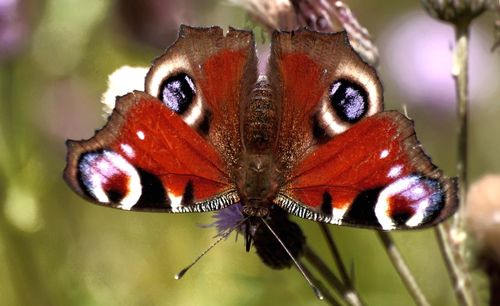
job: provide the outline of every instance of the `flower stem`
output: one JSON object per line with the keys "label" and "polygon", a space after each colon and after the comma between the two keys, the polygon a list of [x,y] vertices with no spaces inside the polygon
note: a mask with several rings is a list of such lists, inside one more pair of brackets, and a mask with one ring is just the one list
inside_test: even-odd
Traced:
{"label": "flower stem", "polygon": [[472,284],[463,251],[465,233],[463,224],[468,182],[467,172],[468,164],[467,144],[468,138],[468,106],[469,102],[468,83],[468,53],[470,20],[466,19],[454,24],[455,34],[455,47],[453,55],[453,63],[452,74],[455,81],[457,101],[457,112],[459,123],[457,136],[458,140],[458,145],[457,168],[459,187],[459,210],[450,229],[450,225],[446,223],[439,225],[436,229],[436,236],[444,258],[453,286],[459,304],[465,306],[477,305]]}
{"label": "flower stem", "polygon": [[457,170],[459,185],[459,198],[460,200],[459,213],[455,218],[455,228],[460,234],[463,229],[464,212],[465,212],[466,195],[468,184],[467,168],[468,164],[468,152],[467,148],[468,142],[468,107],[469,103],[468,80],[468,56],[469,34],[469,22],[455,24],[455,33],[456,45],[454,51],[452,73],[455,81],[457,102],[458,127]]}
{"label": "flower stem", "polygon": [[332,256],[338,269],[343,282],[346,287],[351,288],[353,285],[344,263],[329,229],[327,225],[323,223],[318,223],[327,242],[329,248],[332,254]]}
{"label": "flower stem", "polygon": [[307,260],[322,276],[329,284],[342,298],[344,302],[351,306],[361,306],[366,305],[361,299],[357,291],[354,289],[346,287],[342,282],[329,268],[326,264],[310,247],[306,245],[304,249],[304,256]]}
{"label": "flower stem", "polygon": [[418,285],[415,279],[404,260],[401,254],[395,244],[390,234],[386,232],[382,231],[376,231],[381,241],[384,246],[389,257],[393,265],[399,274],[404,284],[414,300],[416,305],[421,306],[431,306]]}
{"label": "flower stem", "polygon": [[438,225],[435,231],[438,243],[444,258],[445,263],[452,282],[454,291],[459,304],[462,306],[472,306],[477,305],[474,295],[469,275],[462,257],[457,247],[454,247],[450,239],[450,230],[448,222]]}
{"label": "flower stem", "polygon": [[324,300],[333,306],[342,306],[342,304],[332,295],[331,295],[329,290],[324,286],[322,282],[315,278],[313,274],[311,272],[307,267],[307,266],[302,263],[301,264],[302,268],[304,271],[308,276],[316,287],[320,290],[324,298]]}

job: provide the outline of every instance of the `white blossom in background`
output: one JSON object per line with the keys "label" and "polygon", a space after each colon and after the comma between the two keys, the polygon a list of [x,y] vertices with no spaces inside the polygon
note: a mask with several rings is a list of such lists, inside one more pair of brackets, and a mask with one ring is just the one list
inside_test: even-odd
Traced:
{"label": "white blossom in background", "polygon": [[145,82],[145,78],[149,68],[145,67],[138,67],[122,66],[108,76],[108,88],[102,95],[101,99],[106,118],[111,113],[114,108],[117,97],[125,95],[135,90],[144,91]]}

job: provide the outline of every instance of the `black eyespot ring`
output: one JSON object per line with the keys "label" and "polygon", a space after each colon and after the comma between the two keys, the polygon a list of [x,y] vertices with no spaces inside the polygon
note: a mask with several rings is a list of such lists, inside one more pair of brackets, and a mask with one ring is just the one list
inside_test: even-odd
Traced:
{"label": "black eyespot ring", "polygon": [[368,95],[364,88],[358,84],[345,79],[341,79],[334,82],[330,88],[329,95],[330,103],[336,114],[340,119],[348,123],[355,123],[365,116],[368,110]]}
{"label": "black eyespot ring", "polygon": [[189,107],[194,100],[196,93],[196,88],[193,80],[190,76],[185,73],[181,72],[168,78],[162,82],[160,87],[159,94],[159,99],[165,103],[165,105],[178,114],[183,114]]}

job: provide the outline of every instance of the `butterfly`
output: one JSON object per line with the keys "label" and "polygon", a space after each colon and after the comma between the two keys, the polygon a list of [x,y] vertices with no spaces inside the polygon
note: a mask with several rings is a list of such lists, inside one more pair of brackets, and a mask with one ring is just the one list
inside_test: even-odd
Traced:
{"label": "butterfly", "polygon": [[[399,112],[383,110],[382,86],[374,69],[363,61],[350,46],[346,33],[320,33],[305,29],[289,32],[275,31],[272,36],[271,49],[266,74],[259,74],[254,38],[250,31],[231,29],[226,34],[220,27],[200,28],[181,26],[178,39],[152,65],[146,75],[143,91],[134,91],[118,98],[106,125],[87,141],[67,140],[68,151],[64,179],[74,191],[88,200],[106,206],[125,210],[179,213],[217,211],[237,204],[244,221],[247,249],[253,239],[265,253],[268,238],[259,226],[266,218],[278,227],[282,224],[287,225],[280,235],[288,236],[288,214],[319,222],[385,230],[425,228],[443,221],[457,209],[457,184],[455,178],[446,177],[431,161],[416,138],[413,122]],[[303,240],[301,232],[294,229],[290,232]]]}

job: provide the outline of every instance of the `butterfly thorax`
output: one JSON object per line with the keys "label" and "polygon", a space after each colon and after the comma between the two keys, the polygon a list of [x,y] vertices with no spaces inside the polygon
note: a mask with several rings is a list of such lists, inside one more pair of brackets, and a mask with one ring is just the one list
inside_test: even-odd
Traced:
{"label": "butterfly thorax", "polygon": [[243,141],[246,152],[265,154],[271,154],[275,146],[277,138],[278,122],[278,110],[275,102],[272,89],[266,76],[261,75],[253,88],[245,105],[243,111]]}
{"label": "butterfly thorax", "polygon": [[244,215],[252,217],[264,217],[269,215],[269,207],[273,204],[273,200],[276,196],[279,186],[277,169],[271,155],[251,154],[244,154],[237,169],[235,174],[236,184],[242,207],[242,211]]}

